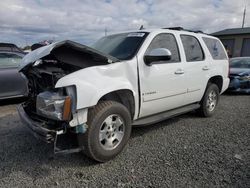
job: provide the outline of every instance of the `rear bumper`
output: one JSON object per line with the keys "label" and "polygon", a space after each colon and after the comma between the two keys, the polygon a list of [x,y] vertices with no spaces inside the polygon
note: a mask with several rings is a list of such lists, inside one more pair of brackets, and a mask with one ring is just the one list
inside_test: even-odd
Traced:
{"label": "rear bumper", "polygon": [[222,93],[227,90],[230,82],[230,79],[229,78],[225,78],[224,80],[223,78],[223,84],[221,92]]}
{"label": "rear bumper", "polygon": [[30,118],[24,110],[22,105],[19,105],[17,108],[20,118],[23,124],[24,124],[28,127],[30,131],[36,138],[44,141],[47,143],[53,143],[55,140],[56,135],[56,131],[55,130],[51,130],[44,127],[44,123],[35,121]]}

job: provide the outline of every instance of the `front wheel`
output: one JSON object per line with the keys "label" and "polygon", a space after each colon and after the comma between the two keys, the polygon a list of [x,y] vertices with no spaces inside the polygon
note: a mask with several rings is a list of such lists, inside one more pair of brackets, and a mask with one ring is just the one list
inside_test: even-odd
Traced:
{"label": "front wheel", "polygon": [[200,103],[201,105],[202,106],[198,109],[198,113],[202,116],[205,117],[209,117],[213,115],[217,106],[219,99],[219,89],[217,85],[209,83],[204,95]]}
{"label": "front wheel", "polygon": [[96,106],[89,110],[88,115],[88,123],[87,121],[88,128],[87,132],[83,134],[78,134],[78,142],[80,147],[83,147],[84,153],[89,157],[99,162],[105,162],[113,158],[120,153],[127,143],[131,133],[131,117],[129,112],[127,108],[123,105],[117,102],[113,101],[102,101],[96,105]]}

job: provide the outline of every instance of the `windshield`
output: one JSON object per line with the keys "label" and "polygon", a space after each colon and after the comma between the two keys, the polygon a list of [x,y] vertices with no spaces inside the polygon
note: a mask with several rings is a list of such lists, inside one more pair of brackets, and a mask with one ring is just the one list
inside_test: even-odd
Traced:
{"label": "windshield", "polygon": [[230,67],[233,68],[249,68],[250,70],[250,58],[239,58],[235,59],[231,59],[230,62]]}
{"label": "windshield", "polygon": [[22,58],[23,57],[16,55],[18,54],[6,53],[0,53],[0,68],[9,68],[18,67],[20,62]]}
{"label": "windshield", "polygon": [[149,33],[143,32],[132,32],[130,33],[125,33],[107,36],[102,38],[95,43],[92,47],[97,50],[101,52],[112,56],[117,58],[121,60],[128,60],[134,57],[137,52],[148,34]]}

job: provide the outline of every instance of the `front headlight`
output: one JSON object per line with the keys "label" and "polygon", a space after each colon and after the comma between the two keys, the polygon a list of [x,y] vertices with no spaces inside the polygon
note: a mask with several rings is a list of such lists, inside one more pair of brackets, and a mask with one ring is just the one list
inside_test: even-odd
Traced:
{"label": "front headlight", "polygon": [[44,117],[53,119],[54,120],[61,120],[59,121],[65,120],[69,120],[71,111],[71,98],[68,96],[63,96],[56,92],[52,92],[46,91],[41,93],[37,96],[36,105],[37,114],[38,114]]}

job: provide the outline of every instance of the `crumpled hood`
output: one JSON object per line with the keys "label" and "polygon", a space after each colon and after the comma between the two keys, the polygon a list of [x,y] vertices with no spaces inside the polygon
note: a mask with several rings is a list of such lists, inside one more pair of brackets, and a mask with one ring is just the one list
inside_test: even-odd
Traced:
{"label": "crumpled hood", "polygon": [[113,63],[119,61],[118,59],[114,57],[107,54],[105,54],[94,49],[90,47],[71,41],[67,40],[63,41],[57,42],[51,44],[37,49],[31,52],[24,57],[21,62],[19,68],[19,70],[21,70],[27,66],[34,63],[35,61],[47,56],[52,53],[52,52],[61,48],[66,48],[71,50],[76,51],[79,53],[85,54],[89,54],[93,56],[96,61],[100,61],[107,64]]}
{"label": "crumpled hood", "polygon": [[250,69],[244,68],[230,68],[230,75],[236,75],[240,76],[248,74],[250,74]]}

